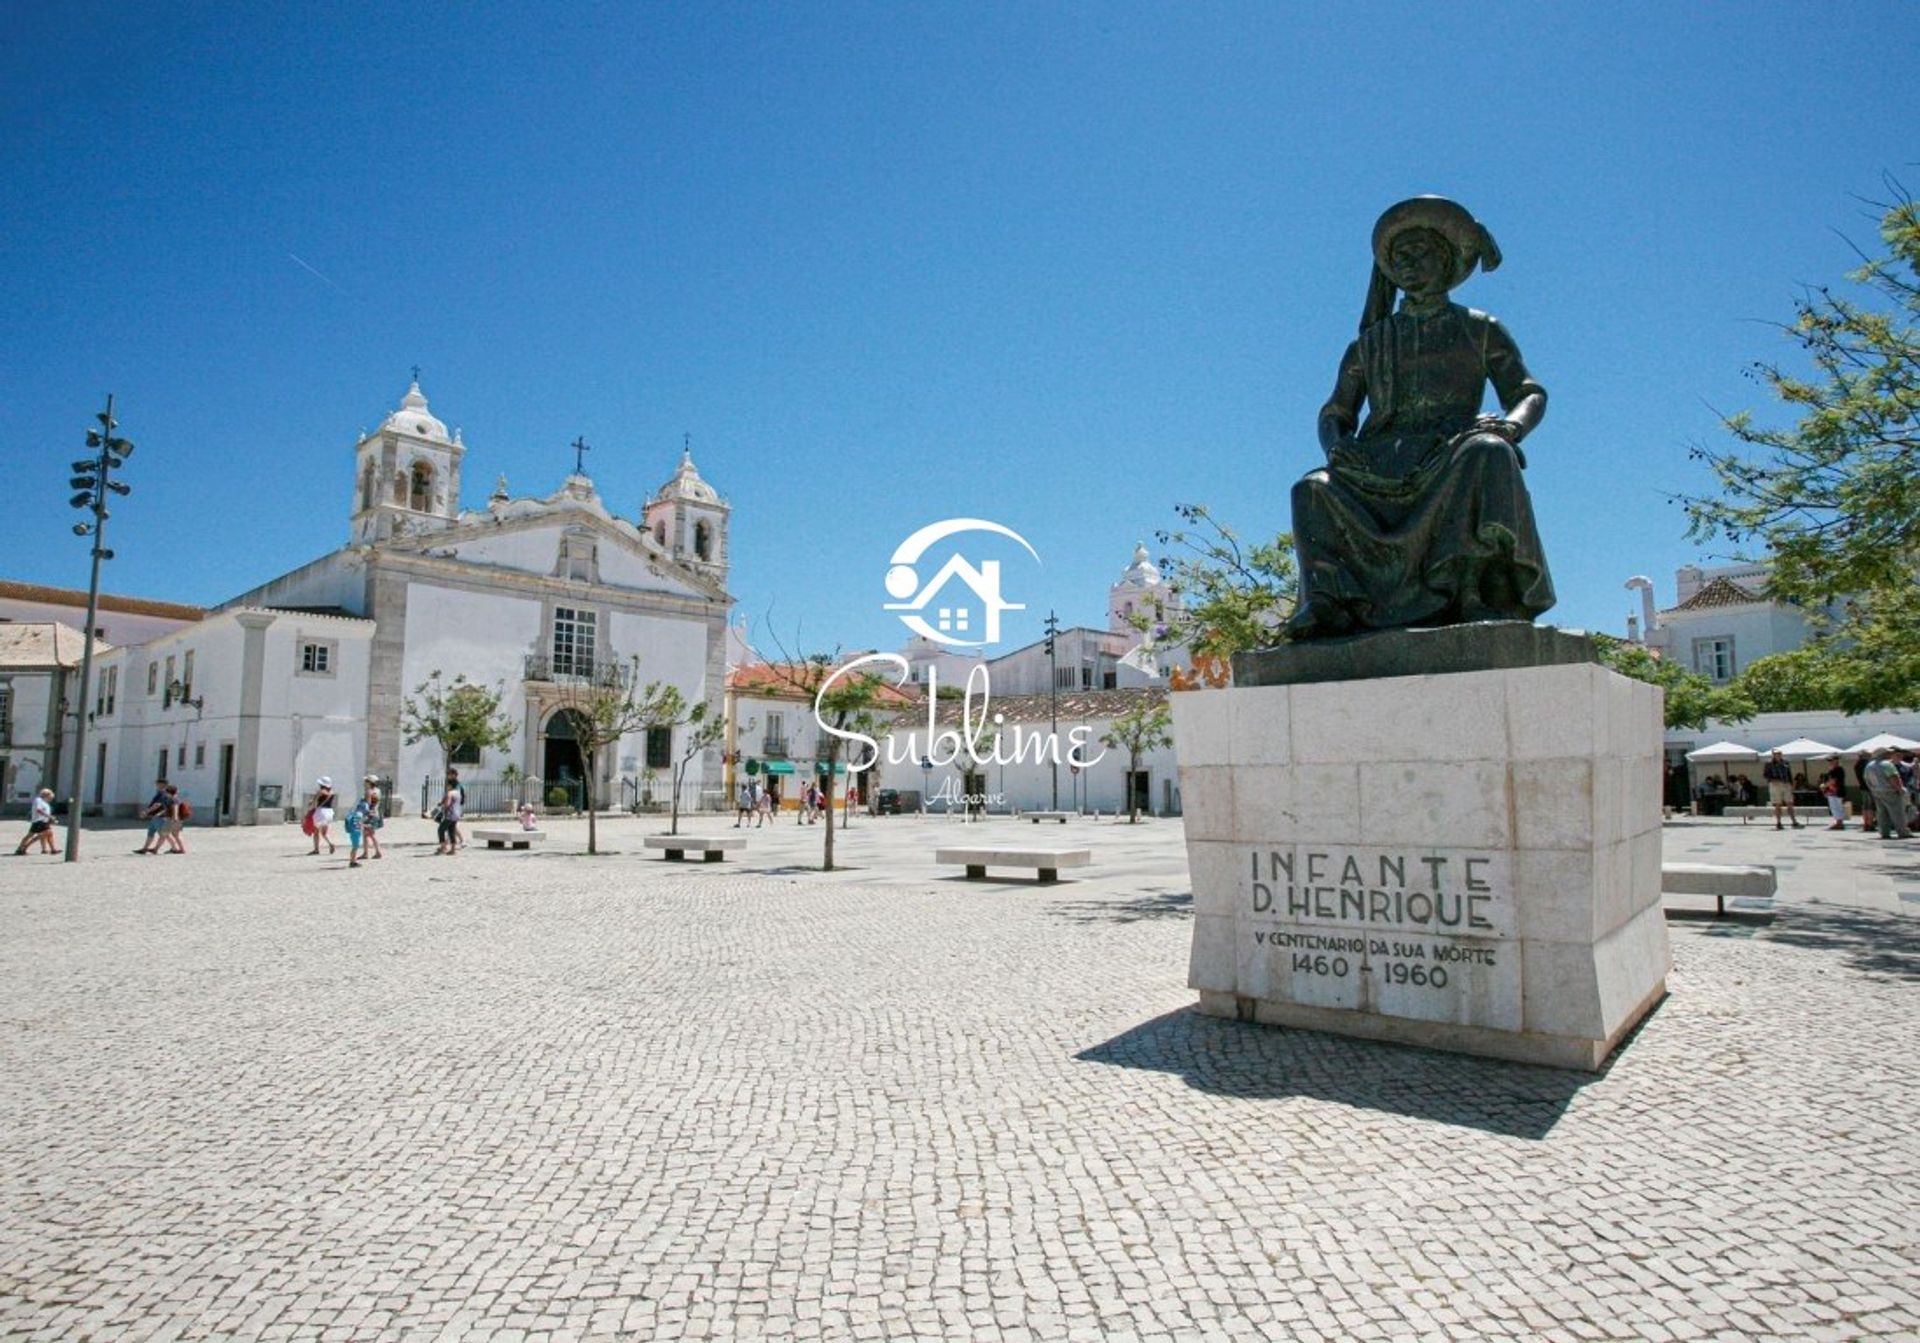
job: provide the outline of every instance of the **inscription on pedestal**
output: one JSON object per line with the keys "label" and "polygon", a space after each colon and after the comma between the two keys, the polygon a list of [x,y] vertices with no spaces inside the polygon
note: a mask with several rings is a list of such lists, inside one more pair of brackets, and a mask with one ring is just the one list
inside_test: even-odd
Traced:
{"label": "inscription on pedestal", "polygon": [[1302,844],[1247,845],[1236,918],[1242,992],[1275,1000],[1503,1029],[1518,1029],[1521,1015],[1520,971],[1509,854],[1468,849],[1402,849]]}

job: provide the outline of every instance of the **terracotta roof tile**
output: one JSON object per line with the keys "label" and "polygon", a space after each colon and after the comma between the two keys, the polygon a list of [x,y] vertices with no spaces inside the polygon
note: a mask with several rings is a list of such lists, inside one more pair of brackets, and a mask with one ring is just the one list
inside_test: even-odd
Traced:
{"label": "terracotta roof tile", "polygon": [[1667,613],[1699,610],[1747,604],[1763,603],[1768,600],[1765,596],[1750,590],[1725,577],[1718,577],[1708,583],[1686,601],[1667,609]]}
{"label": "terracotta roof tile", "polygon": [[[84,649],[84,638],[79,630],[57,622],[2,622],[0,626],[0,667],[79,667]],[[97,657],[112,646],[100,640],[94,640],[94,651]]]}
{"label": "terracotta roof tile", "polygon": [[[190,621],[200,620],[207,614],[204,608],[184,604],[100,593],[98,609],[104,611],[155,616]],[[83,610],[87,604],[87,592],[28,583],[0,580],[0,598],[48,605],[67,606]]]}

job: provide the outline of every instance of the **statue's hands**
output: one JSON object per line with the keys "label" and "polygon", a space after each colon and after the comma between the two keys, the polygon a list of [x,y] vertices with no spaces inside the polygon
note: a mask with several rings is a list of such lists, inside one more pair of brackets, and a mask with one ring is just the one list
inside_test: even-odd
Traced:
{"label": "statue's hands", "polygon": [[1474,425],[1473,432],[1491,433],[1504,439],[1511,445],[1516,446],[1523,435],[1523,428],[1516,422],[1501,416],[1484,415],[1478,417]]}

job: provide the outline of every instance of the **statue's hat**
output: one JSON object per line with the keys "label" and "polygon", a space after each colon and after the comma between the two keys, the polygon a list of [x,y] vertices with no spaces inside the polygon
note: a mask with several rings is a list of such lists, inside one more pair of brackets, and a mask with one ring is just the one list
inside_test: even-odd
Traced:
{"label": "statue's hat", "polygon": [[1422,195],[1403,200],[1384,211],[1373,229],[1372,246],[1376,264],[1385,271],[1388,252],[1394,237],[1407,229],[1424,228],[1438,232],[1453,247],[1456,263],[1452,284],[1457,286],[1471,274],[1476,264],[1488,272],[1498,267],[1503,257],[1488,230],[1458,203],[1440,196]]}

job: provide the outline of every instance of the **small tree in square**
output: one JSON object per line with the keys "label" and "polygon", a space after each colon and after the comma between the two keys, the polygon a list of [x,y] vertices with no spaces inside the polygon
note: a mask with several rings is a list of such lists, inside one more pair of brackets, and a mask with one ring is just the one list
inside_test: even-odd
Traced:
{"label": "small tree in square", "polygon": [[725,731],[725,715],[709,712],[711,705],[704,701],[694,705],[681,716],[659,726],[675,727],[684,726],[688,729],[683,738],[672,770],[672,792],[669,834],[678,834],[679,800],[686,770],[694,758],[721,740]]}
{"label": "small tree in square", "polygon": [[616,664],[595,668],[592,674],[555,682],[556,699],[573,732],[584,775],[584,791],[589,823],[589,854],[597,854],[597,798],[595,790],[599,759],[628,735],[684,719],[686,702],[678,688],[658,681],[640,683],[637,656],[624,665]]}
{"label": "small tree in square", "polygon": [[818,757],[825,805],[823,871],[834,871],[834,794],[836,769],[845,750],[845,740],[835,732],[864,733],[871,738],[878,719],[873,711],[881,696],[884,683],[877,675],[862,672],[842,673],[840,651],[789,656],[781,646],[782,661],[764,664],[770,680],[787,690],[803,695],[821,726],[834,731],[822,731]]}
{"label": "small tree in square", "polygon": [[1108,748],[1127,751],[1129,759],[1126,782],[1130,825],[1138,822],[1138,801],[1133,785],[1143,755],[1172,744],[1171,707],[1164,701],[1144,699],[1115,718],[1109,731],[1102,735],[1101,742]]}
{"label": "small tree in square", "polygon": [[468,681],[463,674],[448,680],[436,669],[403,703],[401,725],[405,742],[410,745],[427,739],[438,743],[442,757],[441,773],[444,777],[455,753],[461,750],[505,750],[511,746],[516,730],[511,718],[499,711],[505,688],[490,688]]}

